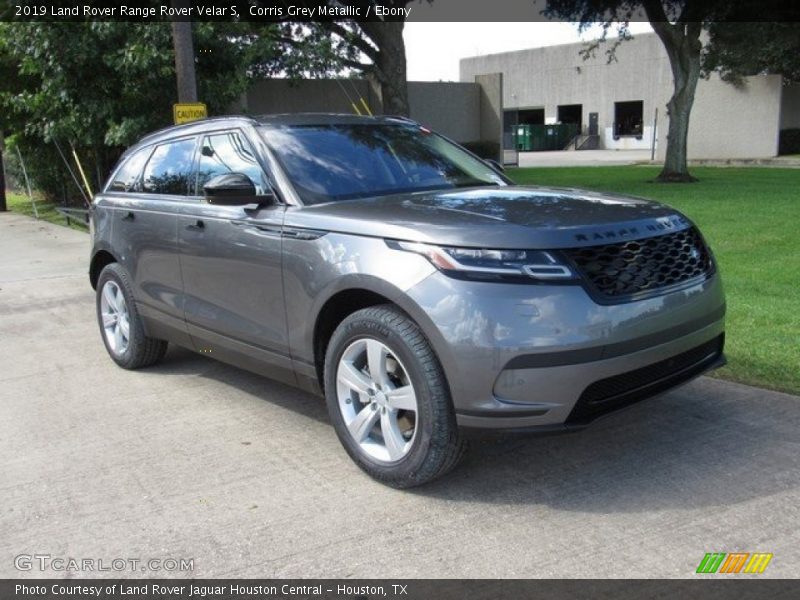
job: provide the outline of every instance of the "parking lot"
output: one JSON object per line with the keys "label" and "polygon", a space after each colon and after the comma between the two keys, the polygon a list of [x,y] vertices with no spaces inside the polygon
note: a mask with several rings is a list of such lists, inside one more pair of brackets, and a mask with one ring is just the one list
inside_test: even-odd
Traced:
{"label": "parking lot", "polygon": [[[386,488],[365,477],[341,450],[320,399],[181,349],[171,348],[162,365],[131,373],[116,367],[104,352],[94,315],[94,296],[87,279],[88,235],[17,215],[0,213],[0,491],[0,577],[55,575],[54,571],[17,571],[13,559],[22,553],[81,558],[193,559],[194,577],[691,577],[706,552],[771,552],[775,557],[761,577],[798,577],[800,568],[797,528],[800,511],[800,398],[706,378],[617,414],[578,434],[476,442],[457,471],[428,487],[405,492]],[[150,577],[171,573],[133,572]]]}

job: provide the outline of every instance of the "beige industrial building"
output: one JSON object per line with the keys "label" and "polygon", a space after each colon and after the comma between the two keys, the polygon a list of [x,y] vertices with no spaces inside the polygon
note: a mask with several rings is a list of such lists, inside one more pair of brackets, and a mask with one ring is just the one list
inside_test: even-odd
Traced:
{"label": "beige industrial building", "polygon": [[[584,47],[581,43],[554,46],[466,58],[460,61],[460,81],[469,83],[486,74],[502,74],[503,129],[508,132],[521,123],[544,125],[558,123],[574,123],[586,134],[597,134],[592,140],[601,149],[649,149],[654,145],[657,158],[663,158],[667,128],[666,104],[672,92],[672,75],[665,50],[655,34],[643,34],[621,44],[617,50],[615,62],[609,63],[602,48],[590,59],[584,61],[579,51]],[[726,83],[713,74],[708,80],[700,79],[691,116],[688,151],[690,159],[725,159],[773,157],[778,153],[779,130],[800,127],[800,86],[786,86],[779,75],[750,76],[741,89]]]}

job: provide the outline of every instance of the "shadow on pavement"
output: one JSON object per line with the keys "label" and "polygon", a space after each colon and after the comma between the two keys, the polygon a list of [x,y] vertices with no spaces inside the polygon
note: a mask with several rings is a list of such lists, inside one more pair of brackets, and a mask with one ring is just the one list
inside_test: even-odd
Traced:
{"label": "shadow on pavement", "polygon": [[257,374],[227,364],[182,348],[171,345],[163,362],[153,367],[139,371],[139,373],[162,376],[167,375],[194,375],[215,380],[262,399],[266,402],[291,410],[303,416],[328,424],[329,420],[326,405],[322,398]]}
{"label": "shadow on pavement", "polygon": [[[596,513],[641,512],[723,506],[791,490],[800,484],[800,408],[798,398],[703,377],[664,396],[651,399],[599,421],[583,431],[561,435],[523,436],[472,442],[464,461],[453,473],[436,482],[407,492],[448,501],[501,504],[542,504],[563,510]],[[161,365],[141,372],[157,375],[194,374],[219,381],[308,418],[329,423],[325,402],[316,396],[180,348],[172,348]]]}
{"label": "shadow on pavement", "polygon": [[582,432],[557,436],[520,438],[474,444],[460,468],[448,477],[415,492],[424,495],[452,501],[509,504],[544,504],[558,509],[593,513],[646,512],[732,505],[796,488],[800,482],[800,402],[794,397],[703,378],[670,393],[649,400],[597,422]]}

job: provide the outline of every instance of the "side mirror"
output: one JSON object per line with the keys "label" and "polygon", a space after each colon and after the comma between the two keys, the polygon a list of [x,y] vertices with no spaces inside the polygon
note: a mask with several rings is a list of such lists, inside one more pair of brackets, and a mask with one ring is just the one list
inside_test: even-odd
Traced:
{"label": "side mirror", "polygon": [[203,187],[205,199],[208,203],[214,205],[238,206],[257,203],[262,204],[271,203],[273,200],[272,196],[257,196],[254,182],[246,174],[240,173],[228,173],[211,178]]}
{"label": "side mirror", "polygon": [[501,173],[504,173],[505,171],[504,167],[497,161],[493,159],[484,159],[484,162],[494,170]]}

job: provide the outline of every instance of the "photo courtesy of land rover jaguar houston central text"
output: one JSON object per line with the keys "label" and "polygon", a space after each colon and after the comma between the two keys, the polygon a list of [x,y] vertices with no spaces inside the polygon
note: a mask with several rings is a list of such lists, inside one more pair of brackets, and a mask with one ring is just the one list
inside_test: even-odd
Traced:
{"label": "photo courtesy of land rover jaguar houston central text", "polygon": [[514,186],[496,163],[481,159],[408,118],[301,114],[208,119],[152,133],[126,152],[91,208],[93,243],[90,271],[102,339],[113,361],[132,370],[159,362],[170,342],[325,396],[332,423],[347,453],[369,475],[396,488],[418,485],[443,475],[459,461],[469,430],[544,431],[576,429],[603,415],[669,389],[723,363],[725,301],[715,258],[697,228],[675,209],[654,202],[574,189]]}

